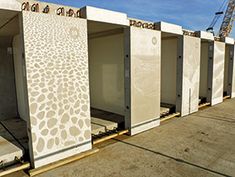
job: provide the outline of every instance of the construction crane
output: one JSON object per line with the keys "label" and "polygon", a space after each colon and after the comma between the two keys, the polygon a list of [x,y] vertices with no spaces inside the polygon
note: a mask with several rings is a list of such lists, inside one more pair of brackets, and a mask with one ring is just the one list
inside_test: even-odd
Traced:
{"label": "construction crane", "polygon": [[230,34],[232,30],[234,22],[235,14],[235,0],[224,0],[223,3],[220,8],[218,12],[215,13],[215,16],[210,25],[207,29],[208,32],[212,32],[214,35],[214,27],[221,16],[222,15],[224,14],[224,11],[227,5],[227,8],[224,16],[223,21],[220,28],[218,36],[221,37],[228,37]]}

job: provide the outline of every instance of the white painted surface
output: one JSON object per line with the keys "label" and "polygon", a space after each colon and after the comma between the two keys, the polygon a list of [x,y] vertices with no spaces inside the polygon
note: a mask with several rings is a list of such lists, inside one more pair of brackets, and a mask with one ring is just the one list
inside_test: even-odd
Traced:
{"label": "white painted surface", "polygon": [[223,91],[224,75],[224,71],[225,53],[225,43],[215,41],[214,44],[214,48],[213,67],[213,73],[212,84],[211,91],[212,89],[211,100],[211,104],[212,106],[217,104],[223,102]]}
{"label": "white painted surface", "polygon": [[183,36],[183,68],[182,73],[183,71],[182,86],[182,101],[181,112],[181,116],[185,116],[187,115],[198,111],[198,107],[199,89],[200,66],[200,52],[201,50],[200,45],[201,41],[200,38],[198,38],[187,36]]}
{"label": "white painted surface", "polygon": [[20,148],[16,146],[12,143],[1,136],[0,137],[0,162],[4,164],[10,163],[14,162],[16,157],[19,159],[23,156],[23,152]]}
{"label": "white painted surface", "polygon": [[0,0],[0,9],[12,10],[17,11],[21,11],[21,5],[18,1],[14,0]]}
{"label": "white painted surface", "polygon": [[197,31],[196,33],[198,37],[202,38],[201,39],[214,41],[214,37],[212,33],[204,31]]}
{"label": "white painted surface", "polygon": [[89,49],[89,71],[90,87],[91,103],[91,107],[92,107],[106,111],[116,113],[124,116],[124,54],[124,37],[122,33],[117,35],[107,36],[98,38],[90,39],[88,43]]}
{"label": "white painted surface", "polygon": [[228,44],[234,45],[234,39],[229,37],[225,37],[224,41],[227,45]]}
{"label": "white painted surface", "polygon": [[84,6],[86,7],[81,8],[80,12],[82,17],[87,19],[88,20],[96,21],[101,22],[116,24],[128,26],[129,24],[129,20],[127,18],[127,14],[113,11],[88,6]]}
{"label": "white painted surface", "polygon": [[[138,125],[148,122],[160,117],[160,77],[161,43],[161,33],[158,31],[138,28],[136,27],[130,27],[129,34],[131,38],[127,39],[129,43],[130,51],[127,51],[126,56],[129,56],[125,59],[130,61],[130,78],[127,72],[126,79],[130,79],[130,92],[129,91],[130,101],[130,127],[132,132],[131,134],[133,135],[140,132],[155,126],[159,126],[160,120],[158,120],[153,124],[149,127],[148,125],[144,125],[139,127]],[[138,126],[137,130],[132,130],[132,128]]]}
{"label": "white painted surface", "polygon": [[[234,98],[235,98],[235,56],[233,53],[233,59],[231,63],[232,63],[232,68],[231,73],[232,77],[231,81],[232,79],[231,88],[232,86],[231,91],[231,97]],[[233,50],[234,50],[234,54],[235,52],[235,46]]]}
{"label": "white painted surface", "polygon": [[156,127],[160,125],[160,120],[153,120],[152,122],[141,125],[137,127],[131,129],[130,135],[132,136],[137,134],[140,133],[141,133],[148,130]]}
{"label": "white painted surface", "polygon": [[66,158],[76,155],[79,153],[81,153],[89,150],[93,148],[92,147],[91,143],[87,144],[85,144],[85,145],[74,148],[73,149],[64,151],[60,153],[59,152],[49,157],[37,160],[36,159],[34,163],[35,167],[36,168],[46,165],[44,164],[49,164]]}
{"label": "white painted surface", "polygon": [[177,25],[169,23],[163,22],[158,22],[156,23],[155,23],[157,30],[159,30],[163,32],[176,34],[181,35],[183,34],[183,31],[182,26]]}

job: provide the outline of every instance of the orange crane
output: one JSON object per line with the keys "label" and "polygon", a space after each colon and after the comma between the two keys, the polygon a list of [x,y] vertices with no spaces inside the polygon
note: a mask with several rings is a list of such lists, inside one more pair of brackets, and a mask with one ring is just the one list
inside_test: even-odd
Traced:
{"label": "orange crane", "polygon": [[222,15],[224,14],[224,10],[225,10],[227,4],[227,8],[224,16],[223,21],[220,27],[219,34],[218,36],[221,37],[228,37],[230,34],[232,30],[234,22],[235,16],[235,0],[224,0],[224,1],[218,12],[215,13],[215,16],[210,25],[207,29],[207,31],[212,32],[214,35],[214,27],[217,22],[221,16]]}

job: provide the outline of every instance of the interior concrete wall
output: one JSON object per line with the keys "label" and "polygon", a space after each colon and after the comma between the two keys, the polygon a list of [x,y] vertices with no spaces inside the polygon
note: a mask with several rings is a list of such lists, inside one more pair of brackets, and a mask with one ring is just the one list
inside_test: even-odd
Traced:
{"label": "interior concrete wall", "polygon": [[201,62],[200,67],[200,84],[199,95],[200,97],[204,97],[207,98],[208,94],[208,65],[209,53],[208,49],[209,51],[209,43],[207,42],[202,42],[201,45],[201,59],[200,64]]}
{"label": "interior concrete wall", "polygon": [[162,103],[166,103],[176,105],[176,88],[177,70],[177,46],[178,42],[176,41],[179,39],[175,38],[168,38],[164,39],[163,37],[161,47],[161,101]]}
{"label": "interior concrete wall", "polygon": [[22,55],[23,55],[23,40],[20,35],[18,35],[13,38],[13,54],[14,62],[15,78],[16,90],[18,106],[18,113],[20,117],[21,118],[26,121],[28,121],[29,117],[28,116],[28,107],[26,85],[26,79],[25,66]]}
{"label": "interior concrete wall", "polygon": [[88,43],[89,49],[88,48],[89,54],[89,69],[90,89],[91,107],[119,114],[124,115],[124,34],[115,34],[117,35],[106,36],[90,39]]}
{"label": "interior concrete wall", "polygon": [[222,90],[228,94],[229,88],[229,66],[230,60],[229,62],[230,58],[230,46],[228,45],[226,45],[225,50],[225,57],[224,72],[224,84],[223,89],[225,90]]}
{"label": "interior concrete wall", "polygon": [[15,81],[14,69],[13,56],[12,47],[11,45],[12,37],[0,37],[0,120],[1,120],[18,116],[17,115],[17,102],[16,98]]}

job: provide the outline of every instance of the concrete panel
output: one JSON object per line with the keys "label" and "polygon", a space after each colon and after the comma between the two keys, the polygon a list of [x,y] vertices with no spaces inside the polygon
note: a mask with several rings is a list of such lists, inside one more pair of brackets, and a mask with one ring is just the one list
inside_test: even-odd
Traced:
{"label": "concrete panel", "polygon": [[10,37],[0,37],[0,120],[1,120],[18,116],[17,115],[17,102],[16,98],[15,81],[14,68],[13,59],[13,55],[11,42],[12,38]]}
{"label": "concrete panel", "polygon": [[114,24],[116,24],[128,26],[129,24],[129,20],[127,18],[127,14],[113,11],[103,9],[87,6],[82,8],[81,7],[80,13],[81,11],[81,17],[82,17],[88,20],[102,22]]}
{"label": "concrete panel", "polygon": [[91,107],[118,114],[123,115],[125,110],[124,105],[124,38],[123,34],[119,34],[91,39],[89,39],[89,71],[90,85],[91,103]]}
{"label": "concrete panel", "polygon": [[176,105],[176,90],[177,70],[177,52],[178,38],[165,38],[167,39],[163,39],[161,45],[161,101],[162,103],[166,103]]}
{"label": "concrete panel", "polygon": [[226,37],[221,40],[227,44],[234,45],[234,39],[229,37]]}
{"label": "concrete panel", "polygon": [[169,23],[163,22],[157,22],[156,24],[155,22],[155,27],[156,29],[161,31],[163,32],[170,33],[174,34],[183,35],[183,31],[182,26],[177,25]]}
{"label": "concrete panel", "polygon": [[212,33],[203,31],[196,31],[196,36],[202,39],[207,40],[214,41],[214,35]]}
{"label": "concrete panel", "polygon": [[200,73],[200,87],[199,96],[202,97],[207,98],[208,96],[208,67],[209,51],[209,43],[207,42],[202,42],[201,45],[201,56]]}
{"label": "concrete panel", "polygon": [[235,96],[235,55],[234,57],[235,52],[234,49],[235,49],[234,45],[229,45],[229,51],[230,49],[229,56],[229,64],[228,64],[229,66],[228,71],[229,69],[228,74],[228,94],[232,97],[230,98],[234,98]]}
{"label": "concrete panel", "polygon": [[209,79],[211,79],[209,87],[210,88],[210,92],[209,97],[210,95],[210,101],[212,106],[216,104],[221,103],[223,100],[223,95],[224,71],[225,53],[225,43],[221,42],[215,41],[213,45],[214,46],[209,46],[209,53],[212,52],[213,52],[213,57],[210,57],[210,53],[209,55],[209,69],[210,75],[208,76],[213,76]]}
{"label": "concrete panel", "polygon": [[182,83],[181,90],[181,109],[177,112],[181,112],[181,116],[184,116],[198,111],[199,86],[200,70],[200,56],[201,50],[200,45],[201,41],[200,38],[197,38],[188,36],[184,36],[179,40],[182,40],[182,44],[181,42],[182,47],[179,46],[183,52],[182,59],[179,59],[179,62],[184,62],[180,65],[182,65],[182,77],[179,82],[178,80],[177,82],[178,84]]}
{"label": "concrete panel", "polygon": [[91,138],[89,86],[88,69],[88,62],[87,25],[87,21],[83,19],[64,17],[46,14],[42,14],[23,11],[23,24],[25,48],[25,57],[27,78],[28,96],[30,112],[30,123],[28,128],[31,160],[32,166],[36,168],[85,151],[91,148]]}
{"label": "concrete panel", "polygon": [[18,35],[13,38],[13,51],[14,63],[15,77],[16,91],[18,107],[18,113],[20,117],[26,121],[28,121],[28,109],[27,90],[26,82],[25,63],[22,56],[23,54],[23,40],[21,36],[19,35]]}
{"label": "concrete panel", "polygon": [[21,159],[23,155],[23,150],[18,147],[6,139],[4,137],[0,136],[0,162],[5,165],[8,165],[14,162],[15,162],[16,158]]}
{"label": "concrete panel", "polygon": [[14,0],[0,0],[0,9],[4,9],[17,11],[21,11],[21,5],[18,1]]}
{"label": "concrete panel", "polygon": [[125,78],[127,83],[126,88],[126,96],[129,97],[126,101],[126,125],[131,131],[131,135],[139,133],[159,125],[160,123],[159,116],[160,118],[160,68],[161,46],[161,33],[158,31],[143,29],[135,27],[130,27],[130,29],[126,29],[125,33],[126,35],[126,53]]}

